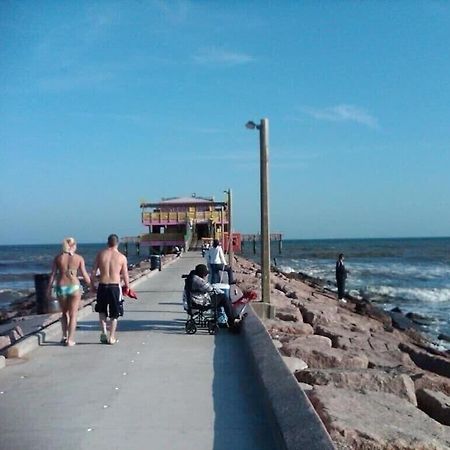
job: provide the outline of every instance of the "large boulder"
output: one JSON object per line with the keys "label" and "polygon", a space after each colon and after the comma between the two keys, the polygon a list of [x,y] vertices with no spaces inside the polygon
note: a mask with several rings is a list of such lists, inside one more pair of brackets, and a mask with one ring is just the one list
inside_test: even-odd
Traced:
{"label": "large boulder", "polygon": [[388,313],[387,313],[380,308],[367,301],[362,301],[358,302],[355,306],[355,312],[364,316],[369,317],[380,322],[385,326],[389,327],[392,326],[392,320]]}
{"label": "large boulder", "polygon": [[286,306],[279,308],[276,309],[276,318],[283,321],[292,322],[298,322],[303,323],[303,318],[301,313],[298,308],[295,307],[291,305],[286,305]]}
{"label": "large boulder", "polygon": [[340,323],[338,324],[320,325],[316,325],[314,330],[315,334],[316,334],[330,338],[332,342],[332,346],[336,348],[340,348],[345,350],[351,348],[352,344],[351,343],[355,333]]}
{"label": "large boulder", "polygon": [[399,345],[399,349],[404,352],[409,354],[410,357],[415,364],[422,369],[433,372],[440,375],[450,378],[450,358],[442,356],[432,354],[411,344],[401,343]]}
{"label": "large boulder", "polygon": [[299,335],[312,335],[314,331],[311,325],[305,323],[291,322],[286,322],[278,320],[265,320],[264,324],[269,333],[273,337],[280,334]]}
{"label": "large boulder", "polygon": [[326,302],[312,301],[310,302],[303,302],[299,307],[303,317],[303,321],[312,325],[313,327],[320,324],[331,324],[336,322],[338,312],[337,305],[330,302],[326,303]]}
{"label": "large boulder", "polygon": [[450,396],[450,381],[448,378],[440,376],[436,374],[424,372],[412,375],[416,391],[420,389],[428,389],[437,392],[441,392],[447,396]]}
{"label": "large boulder", "polygon": [[437,421],[445,425],[450,425],[450,397],[440,392],[436,392],[426,389],[419,389],[416,394],[419,408],[431,417]]}
{"label": "large boulder", "polygon": [[11,339],[9,335],[5,335],[7,336],[0,336],[0,350],[7,347],[7,346],[11,345]]}
{"label": "large boulder", "polygon": [[331,340],[323,336],[313,335],[311,336],[302,336],[284,343],[281,349],[282,354],[289,356],[294,356],[303,360],[312,368],[368,368],[368,358],[362,353],[356,353],[346,352],[340,349],[331,347]]}
{"label": "large boulder", "polygon": [[348,389],[340,389],[330,386],[319,386],[308,392],[308,396],[325,425],[331,436],[339,448],[359,450],[442,450],[450,448],[450,430],[432,419],[409,402],[389,393],[381,392],[359,392]]}
{"label": "large boulder", "polygon": [[302,360],[298,358],[294,357],[282,356],[282,358],[291,373],[295,373],[307,369],[308,365]]}
{"label": "large boulder", "polygon": [[313,385],[325,385],[334,386],[337,388],[345,388],[362,392],[372,391],[377,392],[388,392],[406,400],[416,406],[417,404],[414,383],[408,375],[393,371],[389,372],[375,369],[355,370],[329,369],[308,369],[295,374],[298,381]]}

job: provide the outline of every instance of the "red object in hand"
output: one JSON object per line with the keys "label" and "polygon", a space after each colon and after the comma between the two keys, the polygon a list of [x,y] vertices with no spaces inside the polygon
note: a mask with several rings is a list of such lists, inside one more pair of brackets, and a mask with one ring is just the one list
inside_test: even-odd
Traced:
{"label": "red object in hand", "polygon": [[122,295],[135,299],[137,299],[137,293],[133,290],[130,288],[122,287]]}
{"label": "red object in hand", "polygon": [[237,300],[238,301],[233,302],[233,305],[244,304],[249,303],[249,302],[257,299],[257,293],[254,291],[245,291],[242,296],[242,297]]}
{"label": "red object in hand", "polygon": [[250,300],[248,301],[256,300],[257,298],[257,293],[254,291],[245,291],[243,294],[243,296],[244,298]]}

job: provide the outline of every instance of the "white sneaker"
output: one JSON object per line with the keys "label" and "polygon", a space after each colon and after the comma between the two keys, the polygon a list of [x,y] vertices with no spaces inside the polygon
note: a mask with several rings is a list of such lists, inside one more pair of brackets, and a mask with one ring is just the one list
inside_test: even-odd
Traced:
{"label": "white sneaker", "polygon": [[338,300],[340,304],[346,304],[347,302],[347,300],[343,298]]}

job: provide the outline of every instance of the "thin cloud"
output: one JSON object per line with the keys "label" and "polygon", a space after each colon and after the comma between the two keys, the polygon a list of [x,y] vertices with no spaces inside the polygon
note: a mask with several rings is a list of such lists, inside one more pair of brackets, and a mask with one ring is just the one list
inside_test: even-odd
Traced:
{"label": "thin cloud", "polygon": [[250,55],[244,53],[229,51],[222,49],[214,47],[210,47],[208,48],[199,50],[193,57],[194,62],[198,64],[207,65],[233,66],[238,65],[246,64],[254,61],[254,58]]}
{"label": "thin cloud", "polygon": [[114,76],[110,73],[101,73],[88,72],[84,73],[77,73],[45,78],[41,78],[38,82],[38,86],[41,90],[51,92],[60,92],[95,86],[105,86],[105,82],[112,80]]}
{"label": "thin cloud", "polygon": [[170,22],[177,24],[185,22],[188,17],[189,13],[191,9],[191,2],[184,0],[173,1],[169,2],[161,0],[154,0],[152,3],[155,7],[159,9]]}
{"label": "thin cloud", "polygon": [[308,115],[318,120],[322,120],[336,122],[353,122],[367,126],[378,130],[379,126],[378,120],[367,111],[362,108],[353,105],[343,104],[322,108],[303,107],[302,111]]}

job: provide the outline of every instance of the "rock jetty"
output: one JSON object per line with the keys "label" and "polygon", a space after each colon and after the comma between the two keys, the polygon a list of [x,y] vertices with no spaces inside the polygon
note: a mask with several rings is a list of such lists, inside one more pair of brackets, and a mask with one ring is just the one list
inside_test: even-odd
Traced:
{"label": "rock jetty", "polygon": [[[410,319],[397,312],[394,317],[366,301],[352,298],[345,304],[338,303],[335,295],[319,281],[300,275],[271,272],[271,302],[276,306],[276,317],[263,322],[276,347],[321,418],[338,449],[367,450],[404,450],[408,449],[437,450],[450,449],[450,356],[448,352],[438,350],[417,328]],[[260,266],[240,257],[235,257],[235,270],[238,285],[244,290],[249,289],[257,291],[260,299]]]}

